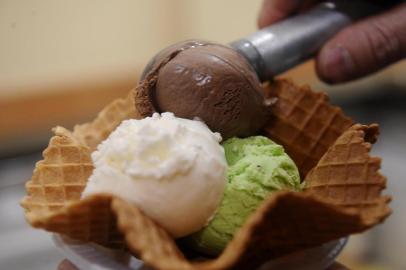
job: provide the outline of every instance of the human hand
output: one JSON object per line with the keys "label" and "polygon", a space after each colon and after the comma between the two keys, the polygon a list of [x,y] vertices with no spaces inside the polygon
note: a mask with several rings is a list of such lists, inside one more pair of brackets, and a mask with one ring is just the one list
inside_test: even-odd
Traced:
{"label": "human hand", "polygon": [[[395,7],[379,14],[359,21],[345,28],[338,33],[321,48],[316,57],[316,70],[320,78],[329,83],[335,83],[348,81],[365,76],[381,69],[406,57],[406,3],[402,3]],[[262,28],[293,14],[307,10],[316,4],[321,1],[313,0],[264,0],[258,19],[258,26]]]}

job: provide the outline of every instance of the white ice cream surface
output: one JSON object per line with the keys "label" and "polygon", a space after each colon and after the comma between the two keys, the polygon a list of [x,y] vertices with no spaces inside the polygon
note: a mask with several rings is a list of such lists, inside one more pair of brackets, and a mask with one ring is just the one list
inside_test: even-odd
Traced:
{"label": "white ice cream surface", "polygon": [[205,124],[200,121],[177,118],[171,113],[155,113],[152,117],[148,117],[141,120],[126,120],[104,141],[100,144],[92,155],[95,168],[84,191],[82,197],[97,193],[111,193],[136,204],[147,215],[165,228],[175,237],[181,237],[196,231],[203,227],[214,214],[222,198],[226,183],[226,163],[224,151],[219,143],[221,139],[220,134],[211,132]]}

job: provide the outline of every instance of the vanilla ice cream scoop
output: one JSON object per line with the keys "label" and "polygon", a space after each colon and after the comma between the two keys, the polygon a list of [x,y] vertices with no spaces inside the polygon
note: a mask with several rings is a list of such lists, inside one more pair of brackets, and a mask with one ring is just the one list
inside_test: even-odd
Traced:
{"label": "vanilla ice cream scoop", "polygon": [[141,120],[126,120],[104,141],[100,144],[92,155],[95,168],[82,195],[87,196],[98,193],[111,193],[136,204],[143,212],[163,227],[174,237],[181,237],[199,230],[212,218],[222,198],[226,183],[226,163],[224,151],[220,144],[221,138],[218,133],[214,133],[201,121],[178,118],[171,113],[155,113],[152,117],[148,117]]}

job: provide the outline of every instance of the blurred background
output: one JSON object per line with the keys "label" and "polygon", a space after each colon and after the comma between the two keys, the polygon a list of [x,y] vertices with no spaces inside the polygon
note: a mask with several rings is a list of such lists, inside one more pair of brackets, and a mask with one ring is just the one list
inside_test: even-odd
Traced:
{"label": "blurred background", "polygon": [[[30,177],[36,161],[41,160],[41,152],[46,146],[53,126],[60,125],[70,128],[76,123],[84,122],[93,118],[101,108],[114,98],[124,96],[136,83],[139,75],[147,61],[159,50],[173,43],[190,38],[200,38],[226,43],[244,36],[256,30],[256,18],[262,0],[170,0],[90,0],[86,1],[38,0],[27,1],[17,0],[0,0],[0,264],[0,269],[54,269],[63,256],[56,251],[47,233],[31,229],[24,223],[22,210],[18,204],[24,193],[23,184]],[[291,78],[298,84],[309,84],[316,90],[328,92],[333,103],[343,107],[346,113],[361,123],[378,122],[381,127],[381,137],[372,151],[383,158],[383,173],[389,178],[387,192],[394,197],[391,206],[395,212],[384,224],[360,236],[352,236],[339,261],[353,269],[406,269],[406,214],[406,182],[402,179],[406,174],[406,66],[405,60],[379,73],[356,82],[332,87],[321,83],[314,74],[314,62],[310,61],[282,75]]]}

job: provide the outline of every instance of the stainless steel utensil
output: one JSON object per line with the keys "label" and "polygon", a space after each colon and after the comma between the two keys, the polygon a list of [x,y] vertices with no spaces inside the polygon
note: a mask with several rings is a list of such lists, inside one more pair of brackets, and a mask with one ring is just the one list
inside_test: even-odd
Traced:
{"label": "stainless steel utensil", "polygon": [[285,19],[280,22],[260,30],[246,37],[233,42],[230,45],[244,56],[251,64],[257,73],[261,81],[269,79],[295,66],[312,57],[324,43],[339,31],[356,20],[371,14],[379,10],[378,6],[372,4],[364,1],[329,1],[322,3],[305,13]]}

